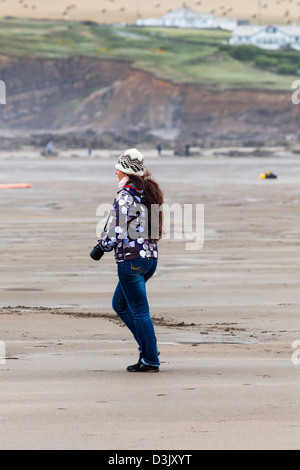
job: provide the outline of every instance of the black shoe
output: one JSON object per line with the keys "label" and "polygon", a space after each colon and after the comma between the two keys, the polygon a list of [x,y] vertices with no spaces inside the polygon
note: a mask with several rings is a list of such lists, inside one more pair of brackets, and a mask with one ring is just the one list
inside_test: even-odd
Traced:
{"label": "black shoe", "polygon": [[132,372],[130,371],[135,371],[135,368],[141,364],[142,362],[142,355],[140,355],[139,360],[136,364],[128,366],[127,369],[127,371]]}
{"label": "black shoe", "polygon": [[[128,366],[127,369],[127,371],[132,372],[136,372],[136,367],[140,365],[141,363],[142,365],[142,358],[143,358],[142,354],[140,354],[138,362],[136,364]],[[160,354],[160,352],[158,352],[158,357]]]}
{"label": "black shoe", "polygon": [[159,367],[157,366],[152,366],[146,365],[141,362],[138,362],[137,364],[130,366],[127,369],[127,371],[132,372],[159,372]]}

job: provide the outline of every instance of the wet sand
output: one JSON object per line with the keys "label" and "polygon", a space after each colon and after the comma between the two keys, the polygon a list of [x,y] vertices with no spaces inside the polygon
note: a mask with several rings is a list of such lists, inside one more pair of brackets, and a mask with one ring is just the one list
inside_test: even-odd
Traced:
{"label": "wet sand", "polygon": [[[111,308],[111,299],[117,280],[116,267],[112,254],[108,254],[98,264],[89,259],[89,252],[96,239],[96,208],[103,203],[111,203],[116,190],[114,163],[119,150],[95,152],[95,158],[88,159],[85,151],[61,152],[59,158],[47,159],[38,156],[35,151],[0,153],[0,183],[32,183],[31,189],[1,190],[0,275],[1,341],[5,342],[7,359],[0,367],[1,390],[0,449],[294,449],[299,447],[299,409],[298,398],[300,366],[292,363],[293,341],[300,340],[299,315],[299,233],[300,167],[297,156],[287,154],[266,158],[235,158],[213,157],[208,150],[203,157],[177,158],[168,153],[159,159],[154,152],[144,151],[149,167],[164,189],[167,204],[205,204],[205,245],[201,251],[186,251],[184,241],[163,240],[160,245],[159,270],[147,288],[157,334],[162,364],[160,374],[142,375],[126,373],[126,366],[136,361],[137,351],[129,333],[118,321]],[[269,170],[279,175],[277,180],[261,181],[258,175]]]}

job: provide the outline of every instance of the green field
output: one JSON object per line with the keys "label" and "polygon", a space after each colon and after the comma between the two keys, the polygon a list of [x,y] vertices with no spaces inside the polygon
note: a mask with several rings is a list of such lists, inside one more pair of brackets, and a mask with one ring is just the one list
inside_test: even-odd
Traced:
{"label": "green field", "polygon": [[11,19],[0,21],[0,49],[2,54],[22,56],[53,58],[63,58],[76,55],[91,56],[101,58],[123,59],[132,61],[134,67],[153,72],[158,76],[182,83],[186,82],[201,83],[217,89],[240,88],[257,88],[291,90],[291,83],[300,75],[300,53],[285,51],[270,53],[256,49],[257,52],[249,57],[235,57],[227,43],[231,33],[220,31],[186,30],[164,28],[111,27],[98,25],[67,22],[35,21],[24,21]]}

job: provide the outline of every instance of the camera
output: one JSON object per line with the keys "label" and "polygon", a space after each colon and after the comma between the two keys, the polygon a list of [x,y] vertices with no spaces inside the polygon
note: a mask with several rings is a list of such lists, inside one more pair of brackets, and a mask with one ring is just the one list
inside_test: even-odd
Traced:
{"label": "camera", "polygon": [[93,260],[98,261],[101,259],[104,254],[104,252],[102,248],[98,245],[96,245],[93,249],[90,254],[90,256]]}

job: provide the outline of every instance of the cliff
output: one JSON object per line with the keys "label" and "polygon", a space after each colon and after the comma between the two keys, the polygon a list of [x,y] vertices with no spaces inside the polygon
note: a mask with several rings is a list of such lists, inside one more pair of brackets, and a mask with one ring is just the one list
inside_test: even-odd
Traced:
{"label": "cliff", "polygon": [[108,132],[112,135],[121,138],[126,135],[141,139],[183,139],[210,140],[210,142],[245,142],[253,140],[267,142],[277,142],[289,135],[298,135],[298,107],[291,103],[291,93],[280,91],[272,91],[249,89],[235,89],[223,91],[214,90],[198,84],[178,84],[157,77],[152,74],[136,69],[128,62],[82,57],[75,57],[67,59],[30,59],[0,55],[0,79],[6,82],[7,94],[7,105],[1,106],[0,122],[2,135],[28,136],[44,133],[86,135],[100,135]]}

